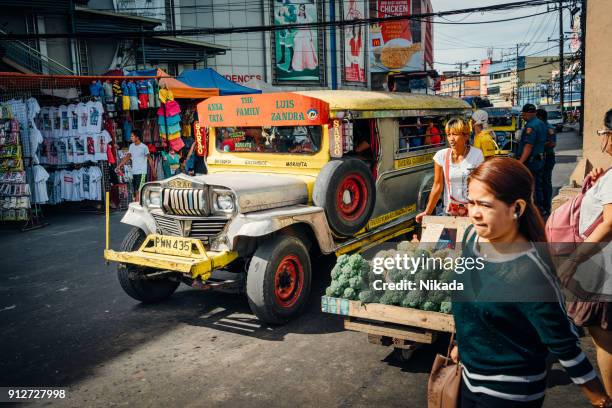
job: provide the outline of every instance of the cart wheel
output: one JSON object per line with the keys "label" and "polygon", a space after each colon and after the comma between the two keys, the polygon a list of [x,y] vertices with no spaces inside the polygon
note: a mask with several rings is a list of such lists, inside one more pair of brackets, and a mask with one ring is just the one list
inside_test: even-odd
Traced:
{"label": "cart wheel", "polygon": [[416,348],[409,349],[395,348],[394,351],[394,356],[398,361],[402,362],[406,362],[410,361],[413,356],[415,349]]}

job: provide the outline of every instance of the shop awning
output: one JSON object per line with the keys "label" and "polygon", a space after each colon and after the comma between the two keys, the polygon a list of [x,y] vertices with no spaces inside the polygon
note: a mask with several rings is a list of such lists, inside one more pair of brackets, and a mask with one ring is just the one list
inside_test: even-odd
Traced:
{"label": "shop awning", "polygon": [[219,89],[219,95],[230,95],[253,94],[258,94],[263,92],[258,89],[249,88],[230,81],[211,68],[204,68],[206,69],[190,70],[184,70],[176,79],[190,86],[197,88],[215,88]]}

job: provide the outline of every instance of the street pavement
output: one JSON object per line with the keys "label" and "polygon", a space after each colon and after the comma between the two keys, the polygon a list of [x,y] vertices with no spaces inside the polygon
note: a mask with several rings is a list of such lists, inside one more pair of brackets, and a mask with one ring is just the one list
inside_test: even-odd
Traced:
{"label": "street pavement", "polygon": [[[448,339],[443,337],[435,344],[418,350],[410,362],[400,363],[393,358],[392,349],[367,343],[366,334],[344,331],[341,318],[319,312],[320,297],[329,281],[330,259],[321,259],[316,264],[315,281],[309,307],[304,315],[282,327],[263,327],[251,313],[244,296],[203,292],[183,286],[165,303],[154,305],[142,305],[128,297],[119,286],[113,265],[105,265],[102,255],[104,244],[104,217],[74,212],[51,216],[48,227],[30,232],[0,231],[1,262],[0,271],[0,386],[59,386],[68,388],[69,399],[50,403],[54,406],[87,407],[127,406],[244,407],[334,406],[345,407],[426,407],[427,378],[435,353],[444,351]],[[588,403],[556,363],[552,371],[545,407],[589,407]],[[580,141],[573,132],[559,135],[559,162],[554,179],[557,188],[565,183],[580,152]],[[120,224],[121,213],[111,216],[111,243],[116,248],[129,227]],[[589,338],[583,338],[583,344],[588,356],[595,362],[593,346]]]}

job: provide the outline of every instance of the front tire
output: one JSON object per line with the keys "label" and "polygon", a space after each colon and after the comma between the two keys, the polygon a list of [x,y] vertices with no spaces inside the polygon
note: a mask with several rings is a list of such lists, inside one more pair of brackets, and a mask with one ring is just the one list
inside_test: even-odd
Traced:
{"label": "front tire", "polygon": [[[131,264],[118,264],[117,274],[119,282],[123,290],[131,297],[143,303],[156,303],[164,300],[171,296],[177,289],[179,282],[167,278],[143,279],[134,278],[134,276],[142,275],[155,270]],[[121,251],[126,252],[132,252],[138,250],[146,237],[145,233],[139,228],[133,228],[126,236],[121,245]]]}
{"label": "front tire", "polygon": [[257,248],[250,262],[247,277],[246,291],[250,307],[259,320],[269,324],[283,324],[302,312],[307,303],[311,285],[311,264],[309,255],[305,245],[297,238],[287,235],[279,235],[269,240]]}

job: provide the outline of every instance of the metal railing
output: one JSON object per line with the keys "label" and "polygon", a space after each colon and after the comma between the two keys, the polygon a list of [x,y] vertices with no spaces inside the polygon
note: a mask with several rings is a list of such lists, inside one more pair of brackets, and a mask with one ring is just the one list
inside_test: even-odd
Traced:
{"label": "metal railing", "polygon": [[[40,74],[63,75],[75,75],[76,73],[71,69],[41,53],[36,49],[23,42],[15,40],[2,40],[0,37],[0,50],[4,49],[3,55],[23,67],[35,73]],[[0,29],[0,34],[5,34],[7,33]]]}

